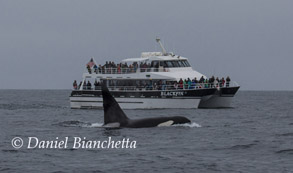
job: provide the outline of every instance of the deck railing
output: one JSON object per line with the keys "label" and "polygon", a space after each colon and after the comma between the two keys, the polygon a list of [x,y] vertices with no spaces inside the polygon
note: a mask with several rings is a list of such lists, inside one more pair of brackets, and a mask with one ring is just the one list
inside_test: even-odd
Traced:
{"label": "deck railing", "polygon": [[149,68],[136,68],[132,67],[122,68],[103,68],[97,67],[99,68],[87,69],[87,70],[89,74],[124,74],[135,73],[152,72],[165,72],[169,71],[167,69],[162,67],[158,68],[153,68],[155,67]]}
{"label": "deck railing", "polygon": [[[233,87],[240,86],[234,81],[232,82],[225,82],[224,85],[220,84],[221,83],[216,84],[206,83],[197,83],[194,85],[187,85],[189,84],[183,85],[178,84],[176,85],[154,85],[136,86],[108,86],[108,89],[112,91],[137,91],[156,90],[181,90],[198,89],[217,88]],[[81,87],[73,90],[101,90],[101,86],[89,86],[85,85]]]}

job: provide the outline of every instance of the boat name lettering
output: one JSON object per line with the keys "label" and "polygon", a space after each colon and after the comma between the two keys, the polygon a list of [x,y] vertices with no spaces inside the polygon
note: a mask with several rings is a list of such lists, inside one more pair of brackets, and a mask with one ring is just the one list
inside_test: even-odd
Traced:
{"label": "boat name lettering", "polygon": [[174,92],[170,91],[168,92],[161,92],[161,96],[182,96],[185,94],[182,92]]}

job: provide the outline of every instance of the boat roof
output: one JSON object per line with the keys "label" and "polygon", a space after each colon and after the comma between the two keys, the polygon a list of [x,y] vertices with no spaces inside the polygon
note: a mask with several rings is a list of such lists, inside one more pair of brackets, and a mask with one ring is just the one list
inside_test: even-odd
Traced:
{"label": "boat roof", "polygon": [[144,57],[138,58],[130,58],[122,60],[122,62],[136,62],[149,61],[162,60],[160,61],[180,60],[186,60],[188,59],[180,56],[174,55],[176,56],[156,56],[146,57],[142,58]]}

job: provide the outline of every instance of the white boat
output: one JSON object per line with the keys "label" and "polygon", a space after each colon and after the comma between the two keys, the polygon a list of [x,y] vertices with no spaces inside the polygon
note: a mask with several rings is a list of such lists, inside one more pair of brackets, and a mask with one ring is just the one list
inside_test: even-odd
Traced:
{"label": "white boat", "polygon": [[[100,84],[105,82],[114,97],[123,109],[151,109],[174,108],[213,108],[230,107],[231,101],[233,97],[240,87],[236,82],[231,82],[221,85],[217,85],[212,83],[198,82],[197,80],[201,78],[206,78],[206,76],[192,69],[192,68],[187,58],[171,53],[167,53],[165,49],[161,43],[159,38],[155,39],[160,45],[163,51],[161,52],[143,52],[139,58],[130,58],[122,60],[120,64],[107,63],[103,66],[97,64],[93,59],[88,63],[87,70],[83,75],[83,79],[80,85],[73,90],[70,97],[70,107],[79,109],[86,108],[103,108],[103,103]],[[191,79],[184,85],[181,81],[187,79]],[[89,80],[91,84],[96,83],[93,85],[88,85]]]}

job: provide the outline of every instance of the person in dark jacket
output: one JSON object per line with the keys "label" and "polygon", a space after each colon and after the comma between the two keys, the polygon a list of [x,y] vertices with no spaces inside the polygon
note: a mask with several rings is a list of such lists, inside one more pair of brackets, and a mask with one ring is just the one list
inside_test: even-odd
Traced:
{"label": "person in dark jacket", "polygon": [[87,84],[87,89],[90,90],[91,90],[91,84],[89,80]]}
{"label": "person in dark jacket", "polygon": [[98,90],[99,88],[99,84],[100,86],[99,81],[98,83],[95,79],[94,87],[95,85],[95,90]]}
{"label": "person in dark jacket", "polygon": [[75,79],[73,85],[74,90],[77,90],[77,83]]}
{"label": "person in dark jacket", "polygon": [[87,88],[87,86],[86,79],[83,83],[83,90],[86,90]]}
{"label": "person in dark jacket", "polygon": [[229,86],[231,80],[229,76],[227,76],[226,81],[226,87],[230,87]]}

